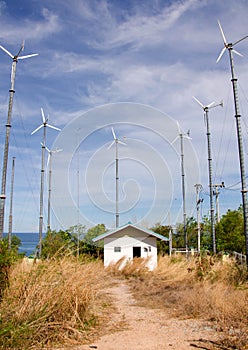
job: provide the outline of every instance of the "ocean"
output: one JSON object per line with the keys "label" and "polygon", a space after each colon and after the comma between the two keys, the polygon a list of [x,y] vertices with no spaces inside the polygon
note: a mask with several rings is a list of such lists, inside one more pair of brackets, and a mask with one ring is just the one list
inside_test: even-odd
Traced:
{"label": "ocean", "polygon": [[[39,241],[39,233],[15,233],[11,234],[14,235],[21,239],[21,245],[19,248],[19,252],[21,253],[25,253],[26,256],[29,256],[34,254]],[[6,236],[6,234],[3,235]]]}

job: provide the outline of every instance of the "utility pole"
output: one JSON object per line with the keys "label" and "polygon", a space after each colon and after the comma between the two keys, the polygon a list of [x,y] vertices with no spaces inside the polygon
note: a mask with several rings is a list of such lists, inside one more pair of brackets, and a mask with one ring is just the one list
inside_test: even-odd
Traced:
{"label": "utility pole", "polygon": [[196,199],[197,217],[197,240],[198,244],[197,245],[198,253],[200,253],[201,243],[201,236],[200,219],[200,205],[203,201],[204,200],[199,198],[199,194],[202,189],[202,185],[200,184],[195,184],[196,192]]}
{"label": "utility pole", "polygon": [[213,193],[215,196],[216,212],[216,222],[218,223],[220,222],[219,205],[219,194],[220,194],[219,190],[220,188],[224,188],[225,186],[223,181],[221,184],[214,184],[213,186],[214,190]]}
{"label": "utility pole", "polygon": [[10,202],[9,218],[9,222],[8,237],[8,248],[10,251],[11,247],[12,233],[13,213],[13,196],[14,180],[15,162],[15,157],[13,157],[12,160],[12,167],[11,184]]}

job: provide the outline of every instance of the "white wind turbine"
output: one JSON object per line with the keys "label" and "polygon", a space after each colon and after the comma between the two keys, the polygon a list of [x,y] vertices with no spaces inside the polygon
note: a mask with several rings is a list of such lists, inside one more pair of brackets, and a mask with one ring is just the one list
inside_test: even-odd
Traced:
{"label": "white wind turbine", "polygon": [[9,92],[9,100],[8,113],[6,127],[6,131],[5,142],[3,162],[2,175],[2,181],[0,199],[0,240],[3,236],[4,226],[4,213],[5,209],[6,189],[7,166],[8,162],[9,142],[11,123],[12,112],[13,102],[14,93],[15,93],[14,87],[16,71],[16,67],[18,60],[20,60],[36,56],[39,54],[33,54],[22,56],[19,55],[24,49],[24,41],[19,51],[16,55],[12,55],[7,49],[0,45],[0,48],[11,57],[13,61],[11,71],[11,84]]}
{"label": "white wind turbine", "polygon": [[223,30],[219,21],[218,23],[222,38],[224,43],[224,47],[221,52],[217,59],[217,63],[219,62],[225,51],[228,50],[230,63],[231,73],[231,79],[233,88],[234,104],[236,123],[237,136],[239,157],[241,178],[241,183],[242,187],[241,191],[242,195],[243,213],[244,219],[244,231],[246,239],[246,261],[248,266],[248,207],[247,198],[246,177],[243,146],[242,134],[241,121],[241,116],[239,108],[238,95],[238,90],[237,83],[238,79],[235,76],[234,70],[234,66],[233,53],[235,53],[240,56],[243,56],[239,52],[233,49],[234,46],[242,41],[248,37],[247,35],[237,41],[233,43],[228,43],[224,34]]}
{"label": "white wind turbine", "polygon": [[174,143],[178,138],[179,136],[180,140],[181,160],[181,169],[182,185],[182,189],[183,209],[183,218],[184,230],[184,234],[186,253],[188,250],[188,239],[187,234],[186,215],[186,207],[185,188],[185,180],[184,161],[184,151],[183,138],[191,139],[189,135],[190,135],[190,131],[188,130],[189,131],[185,134],[183,134],[180,128],[178,121],[177,120],[178,133],[179,133],[172,143]]}
{"label": "white wind turbine", "polygon": [[222,100],[219,104],[215,104],[215,102],[213,102],[208,105],[204,106],[197,98],[193,96],[194,100],[201,106],[204,112],[204,117],[206,125],[207,131],[206,135],[207,135],[208,158],[209,181],[210,201],[210,217],[211,225],[212,245],[213,252],[215,255],[216,251],[216,250],[215,228],[214,209],[213,193],[213,189],[212,170],[212,165],[211,144],[211,137],[209,119],[208,114],[210,109],[214,108],[218,106],[222,106],[223,108],[223,102]]}
{"label": "white wind turbine", "polygon": [[53,153],[57,153],[63,150],[61,149],[50,150],[46,145],[45,148],[46,149],[48,153],[48,157],[47,166],[49,163],[49,171],[48,188],[48,213],[47,226],[47,230],[48,232],[51,228],[50,222],[51,216],[51,193],[52,175],[52,157]]}
{"label": "white wind turbine", "polygon": [[111,128],[114,140],[113,141],[108,148],[109,150],[115,143],[116,157],[116,228],[120,227],[119,226],[119,167],[118,148],[118,144],[126,145],[127,144],[121,141],[117,138],[114,130],[113,127]]}
{"label": "white wind turbine", "polygon": [[51,125],[47,123],[48,119],[49,118],[45,118],[44,113],[42,108],[41,107],[42,123],[42,124],[34,130],[31,134],[32,135],[38,131],[43,127],[43,132],[42,151],[41,172],[40,196],[40,206],[39,227],[39,257],[41,256],[42,244],[42,240],[43,220],[43,206],[44,186],[44,160],[45,156],[46,138],[46,127],[47,127],[60,131],[62,130],[58,128]]}

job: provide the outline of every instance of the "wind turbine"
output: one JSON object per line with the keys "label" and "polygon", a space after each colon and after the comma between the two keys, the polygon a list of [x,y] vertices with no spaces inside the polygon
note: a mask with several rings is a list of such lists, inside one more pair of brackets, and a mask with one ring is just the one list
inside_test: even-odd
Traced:
{"label": "wind turbine", "polygon": [[183,134],[180,128],[178,121],[177,120],[177,125],[179,134],[174,140],[172,143],[174,143],[177,139],[179,136],[180,140],[181,158],[181,171],[182,183],[182,187],[183,207],[183,219],[184,235],[186,252],[187,254],[188,250],[188,241],[187,232],[186,213],[186,208],[185,189],[185,181],[184,162],[184,151],[183,138],[191,139],[189,135],[190,133],[189,129],[188,132],[185,134]]}
{"label": "wind turbine", "polygon": [[33,54],[22,56],[19,55],[24,49],[24,40],[19,51],[16,55],[12,55],[7,49],[0,45],[0,48],[11,57],[13,61],[11,71],[11,83],[9,93],[9,100],[8,113],[6,127],[5,143],[3,160],[2,177],[2,181],[0,199],[0,239],[3,239],[4,224],[5,198],[6,200],[6,184],[7,170],[8,160],[9,146],[9,142],[11,123],[12,112],[13,102],[14,93],[15,93],[14,87],[16,71],[16,67],[18,60],[20,60],[36,56],[39,54]]}
{"label": "wind turbine", "polygon": [[50,150],[46,145],[45,148],[47,150],[48,154],[48,159],[47,164],[49,164],[49,181],[48,187],[49,185],[48,194],[48,217],[47,226],[47,230],[48,232],[51,228],[50,224],[50,220],[51,214],[50,216],[51,210],[51,189],[52,171],[52,157],[53,153],[57,153],[63,150],[61,149]]}
{"label": "wind turbine", "polygon": [[243,212],[244,220],[244,231],[246,239],[246,261],[248,266],[248,208],[247,197],[246,178],[244,158],[243,143],[242,137],[241,120],[240,122],[241,117],[240,110],[239,112],[238,91],[237,83],[238,79],[235,76],[234,70],[234,66],[233,53],[235,53],[240,56],[243,56],[239,52],[233,49],[234,46],[242,41],[248,37],[248,35],[240,39],[234,43],[228,43],[224,34],[223,30],[219,21],[218,23],[222,38],[224,43],[224,47],[221,52],[217,59],[217,63],[219,62],[225,51],[228,50],[230,63],[231,73],[231,80],[233,88],[234,106],[235,112],[236,124],[238,147],[239,157],[241,177],[241,181],[242,187],[241,191],[242,195]]}
{"label": "wind turbine", "polygon": [[118,144],[126,145],[127,144],[121,141],[117,138],[114,130],[113,127],[111,129],[114,140],[113,141],[108,148],[109,150],[115,143],[116,157],[116,228],[120,227],[119,226],[119,167],[118,148]]}
{"label": "wind turbine", "polygon": [[211,145],[211,139],[209,119],[208,114],[210,109],[214,108],[218,106],[222,106],[223,108],[223,102],[222,100],[219,104],[215,104],[215,102],[213,102],[208,105],[204,106],[197,98],[193,96],[194,100],[201,106],[204,112],[204,117],[206,125],[207,131],[206,136],[207,134],[208,155],[209,180],[210,201],[210,217],[211,225],[212,245],[213,253],[216,254],[216,249],[215,228],[214,208],[213,193],[213,189],[212,170],[212,166]]}
{"label": "wind turbine", "polygon": [[62,130],[58,128],[51,125],[47,123],[48,119],[49,118],[45,118],[43,109],[41,107],[42,123],[42,124],[34,130],[31,134],[32,135],[36,133],[38,131],[43,127],[43,132],[42,151],[41,172],[40,196],[40,206],[39,227],[39,257],[41,257],[42,244],[42,240],[43,220],[43,205],[44,185],[44,160],[45,156],[46,140],[46,127],[47,127],[60,131]]}

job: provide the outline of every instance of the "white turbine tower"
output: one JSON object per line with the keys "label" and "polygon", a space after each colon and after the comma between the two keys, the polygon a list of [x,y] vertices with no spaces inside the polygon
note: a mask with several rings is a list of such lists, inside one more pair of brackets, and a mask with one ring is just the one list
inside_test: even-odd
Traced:
{"label": "white turbine tower", "polygon": [[125,143],[121,141],[117,138],[114,130],[113,127],[111,128],[114,140],[113,141],[108,148],[109,150],[115,143],[116,157],[116,228],[120,227],[119,226],[119,161],[118,148],[118,144],[126,145]]}
{"label": "white turbine tower", "polygon": [[209,181],[210,201],[210,217],[211,225],[212,245],[213,253],[216,254],[216,249],[215,228],[214,208],[213,193],[213,189],[212,170],[212,166],[211,145],[211,137],[209,119],[208,114],[210,109],[214,108],[218,106],[222,106],[223,108],[223,102],[222,100],[219,104],[215,104],[215,102],[213,102],[208,105],[204,106],[197,98],[193,96],[194,100],[201,106],[204,112],[204,116],[207,130],[206,136],[207,135],[208,158]]}
{"label": "white turbine tower", "polygon": [[52,157],[53,153],[57,153],[63,150],[61,149],[50,150],[46,145],[45,148],[46,149],[48,153],[48,157],[47,166],[49,163],[49,170],[48,187],[48,211],[47,226],[47,230],[48,232],[51,228],[51,193],[52,175]]}
{"label": "white turbine tower", "polygon": [[183,209],[183,218],[184,236],[186,252],[188,252],[188,239],[187,232],[186,213],[186,205],[185,186],[185,180],[184,161],[184,147],[183,138],[192,139],[189,137],[190,131],[188,130],[189,131],[185,134],[184,135],[180,128],[178,121],[177,120],[178,133],[179,133],[172,143],[174,143],[177,139],[179,136],[180,140],[181,162],[181,169],[182,185],[182,189]]}
{"label": "white turbine tower", "polygon": [[0,240],[3,236],[4,226],[4,213],[5,209],[6,189],[7,166],[8,164],[9,142],[11,123],[12,112],[13,102],[14,93],[15,93],[14,87],[16,71],[16,67],[18,60],[20,60],[36,56],[39,54],[32,54],[23,56],[19,56],[24,49],[24,41],[19,51],[16,55],[12,55],[7,49],[0,45],[0,48],[11,57],[13,61],[11,71],[11,84],[9,92],[10,93],[9,98],[8,114],[7,118],[6,129],[5,143],[3,160],[2,177],[2,182],[0,198]]}
{"label": "white turbine tower", "polygon": [[44,115],[43,109],[41,107],[42,123],[42,124],[34,130],[31,134],[32,135],[38,131],[43,127],[43,132],[42,151],[41,172],[40,196],[40,206],[39,227],[39,258],[41,255],[42,245],[42,241],[43,221],[43,205],[44,185],[44,160],[45,156],[46,138],[46,127],[47,127],[60,131],[62,130],[58,128],[51,125],[47,123],[48,119],[49,118],[46,119]]}
{"label": "white turbine tower", "polygon": [[234,70],[234,66],[233,53],[235,53],[240,56],[242,56],[240,53],[233,49],[234,46],[242,41],[248,37],[248,35],[240,39],[234,43],[228,43],[224,34],[223,30],[219,21],[218,23],[222,38],[224,43],[224,47],[221,52],[217,59],[217,63],[219,62],[225,51],[228,50],[230,63],[231,73],[231,79],[232,83],[234,100],[234,104],[236,123],[237,136],[239,157],[240,169],[241,177],[241,181],[242,189],[241,187],[243,209],[244,223],[244,231],[246,239],[246,261],[248,266],[248,207],[247,198],[246,177],[243,146],[242,134],[241,123],[241,116],[239,108],[238,95],[237,80],[238,80],[235,76]]}

